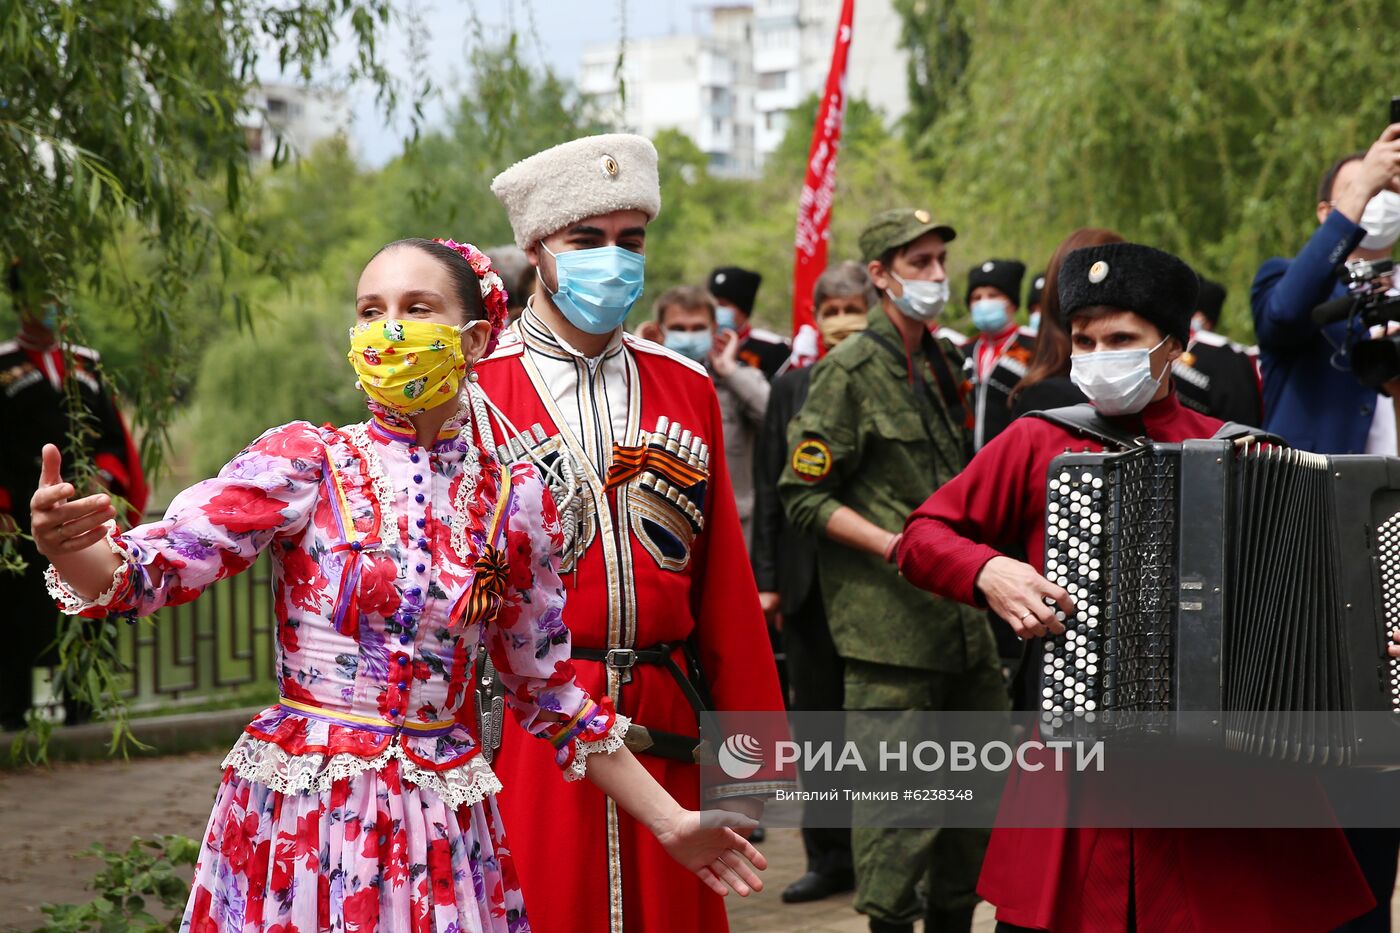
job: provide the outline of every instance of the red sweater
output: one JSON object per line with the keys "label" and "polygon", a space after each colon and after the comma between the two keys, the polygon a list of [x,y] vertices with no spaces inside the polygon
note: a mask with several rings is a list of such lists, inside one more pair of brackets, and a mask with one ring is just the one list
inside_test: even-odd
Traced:
{"label": "red sweater", "polygon": [[[979,882],[978,894],[997,906],[997,919],[1011,924],[1063,933],[1117,933],[1125,928],[1131,894],[1139,933],[1165,931],[1263,930],[1321,933],[1370,909],[1375,904],[1340,829],[1051,829],[999,825],[993,832]],[[1020,418],[979,452],[964,471],[942,487],[908,518],[899,554],[901,572],[916,585],[967,604],[985,605],[974,583],[984,564],[1003,549],[1021,545],[1035,569],[1042,573],[1046,475],[1052,459],[1065,451],[1100,451],[1103,447],[1038,418]],[[1210,437],[1222,422],[1184,409],[1172,393],[1135,416],[1114,421],[1162,443]],[[1017,790],[1026,776],[1012,774],[999,816],[999,824],[1016,823]],[[1313,800],[1294,800],[1292,805],[1327,806],[1313,784]],[[1033,797],[1042,804],[1047,798],[1042,784]],[[1064,798],[1066,810],[1084,803]]]}

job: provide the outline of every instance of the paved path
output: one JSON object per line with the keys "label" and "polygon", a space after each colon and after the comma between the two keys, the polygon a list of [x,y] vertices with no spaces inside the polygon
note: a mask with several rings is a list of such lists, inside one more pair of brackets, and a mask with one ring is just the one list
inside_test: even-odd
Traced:
{"label": "paved path", "polygon": [[[86,884],[101,866],[95,858],[74,856],[96,841],[113,848],[125,848],[132,836],[177,833],[197,837],[204,833],[223,751],[154,759],[57,765],[51,769],[0,772],[0,930],[31,930],[43,922],[38,907],[43,902],[78,903],[88,899]],[[729,898],[731,925],[735,933],[862,933],[869,927],[851,908],[849,895],[807,905],[783,905],[778,897],[783,887],[800,874],[804,862],[797,830],[773,829],[762,847],[771,864],[765,874],[766,890],[748,898]],[[992,933],[991,909],[980,905],[973,933]]]}
{"label": "paved path", "polygon": [[219,778],[220,753],[202,753],[187,756],[126,761],[67,763],[50,768],[0,772],[0,929],[32,930],[45,920],[38,910],[40,903],[82,903],[92,898],[85,885],[103,864],[93,857],[74,858],[94,842],[124,850],[133,837],[175,832],[194,837],[203,835]]}
{"label": "paved path", "polygon": [[[0,771],[0,930],[31,930],[41,924],[40,903],[81,903],[90,897],[85,885],[100,868],[98,859],[76,855],[96,841],[113,848],[125,848],[132,836],[177,833],[197,837],[203,834],[219,775],[222,751],[155,759],[67,764],[25,771]],[[820,933],[863,933],[868,925],[850,906],[850,895],[807,905],[783,905],[778,897],[782,888],[801,873],[803,862],[799,833],[792,829],[772,830],[762,848],[770,860],[765,891],[747,898],[729,897],[731,924],[735,933],[780,933],[805,930]],[[992,925],[989,919],[976,933],[990,933]]]}
{"label": "paved path", "polygon": [[[729,896],[729,916],[733,933],[797,933],[866,933],[869,923],[851,907],[852,895],[846,895],[808,904],[788,905],[781,902],[780,891],[806,869],[799,831],[795,829],[772,829],[761,847],[769,862],[769,867],[764,873],[765,891],[745,898]],[[990,905],[981,904],[976,917],[973,933],[992,933],[995,926]]]}

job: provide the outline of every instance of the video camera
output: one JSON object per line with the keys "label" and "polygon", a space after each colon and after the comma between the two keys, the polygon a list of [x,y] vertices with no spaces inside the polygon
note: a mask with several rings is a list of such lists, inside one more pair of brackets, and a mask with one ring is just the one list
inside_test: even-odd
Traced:
{"label": "video camera", "polygon": [[[1356,320],[1368,328],[1385,325],[1392,321],[1400,321],[1400,296],[1391,280],[1395,270],[1393,260],[1357,260],[1346,264],[1348,294],[1319,305],[1311,312],[1314,322],[1323,326],[1342,320]],[[1350,357],[1352,370],[1361,382],[1369,388],[1379,389],[1384,383],[1400,377],[1400,332],[1353,341],[1354,331],[1348,334],[1348,345],[1342,354]]]}

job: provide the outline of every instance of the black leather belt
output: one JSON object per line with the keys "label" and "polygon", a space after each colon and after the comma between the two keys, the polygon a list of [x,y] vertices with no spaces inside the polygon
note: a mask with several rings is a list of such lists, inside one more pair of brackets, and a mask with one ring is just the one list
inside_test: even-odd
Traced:
{"label": "black leather belt", "polygon": [[[700,715],[707,707],[697,686],[675,661],[674,654],[677,649],[684,651],[688,666],[698,675],[699,669],[687,642],[661,643],[647,648],[615,648],[607,649],[572,646],[573,658],[603,663],[615,670],[626,671],[639,664],[649,664],[664,667],[669,671],[699,719]],[[702,760],[702,744],[700,738],[634,725],[629,730],[626,741],[629,748],[664,758],[692,763]]]}

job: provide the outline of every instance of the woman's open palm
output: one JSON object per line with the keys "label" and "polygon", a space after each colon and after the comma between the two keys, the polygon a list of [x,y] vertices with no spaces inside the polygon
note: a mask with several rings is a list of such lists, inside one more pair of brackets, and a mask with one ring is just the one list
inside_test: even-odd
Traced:
{"label": "woman's open palm", "polygon": [[763,888],[758,873],[767,867],[767,860],[750,842],[735,832],[735,828],[748,828],[757,824],[740,814],[725,810],[690,811],[686,810],[671,828],[657,834],[658,840],[672,857],[699,876],[706,885],[723,897],[731,890],[743,896]]}

